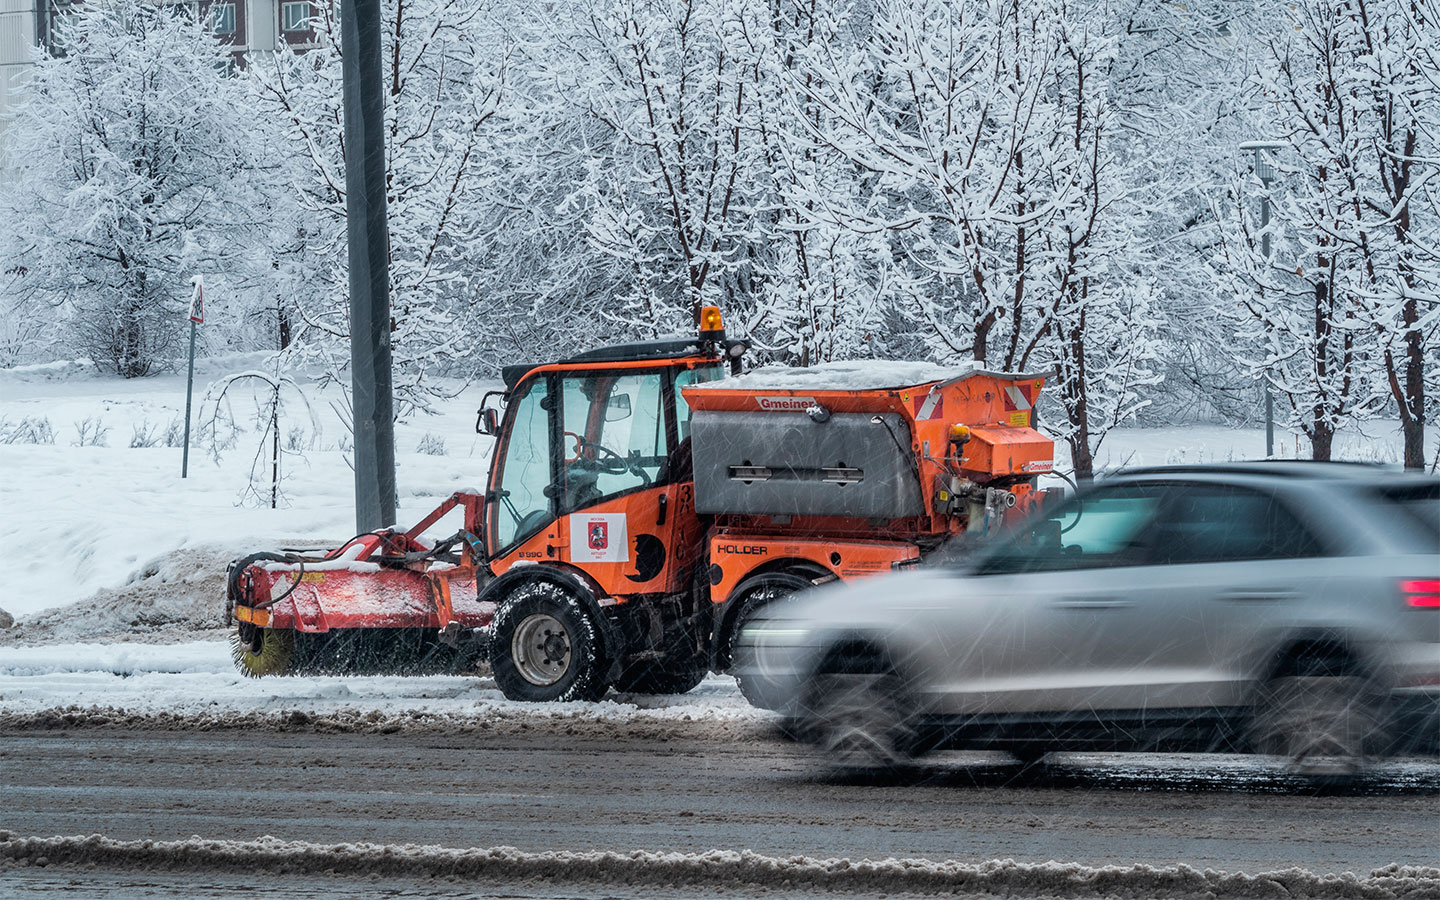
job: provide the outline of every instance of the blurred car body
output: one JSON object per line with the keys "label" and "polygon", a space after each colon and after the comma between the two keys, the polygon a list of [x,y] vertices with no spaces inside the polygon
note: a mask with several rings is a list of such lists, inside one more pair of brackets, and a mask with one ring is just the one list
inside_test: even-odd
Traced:
{"label": "blurred car body", "polygon": [[767,703],[783,712],[788,732],[846,763],[888,763],[946,748],[1003,749],[1029,759],[1053,750],[1246,751],[1281,755],[1298,771],[1316,775],[1351,775],[1377,755],[1435,751],[1440,743],[1440,480],[1370,466],[1287,462],[1138,470],[1100,482],[1021,524],[1013,534],[964,565],[920,570],[806,593],[747,628],[740,641],[740,666]]}

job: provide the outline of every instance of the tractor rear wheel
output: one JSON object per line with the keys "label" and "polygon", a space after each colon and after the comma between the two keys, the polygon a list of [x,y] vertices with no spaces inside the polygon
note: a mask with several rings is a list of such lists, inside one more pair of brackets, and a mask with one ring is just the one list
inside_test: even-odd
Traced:
{"label": "tractor rear wheel", "polygon": [[505,599],[494,617],[490,664],[498,687],[508,699],[535,702],[597,700],[608,690],[602,658],[603,645],[597,624],[576,595],[552,582],[534,581],[519,586]]}
{"label": "tractor rear wheel", "polygon": [[252,625],[243,624],[231,637],[232,658],[238,670],[248,677],[260,677],[286,674],[293,670],[295,662],[295,637],[293,632],[287,629],[258,628]]}
{"label": "tractor rear wheel", "polygon": [[[729,665],[733,665],[735,643],[741,632],[750,621],[763,611],[787,600],[798,592],[813,587],[813,582],[806,577],[788,572],[776,572],[757,576],[740,587],[740,607],[734,618],[726,646],[726,655]],[[742,674],[734,673],[740,691],[747,701],[758,708],[771,708]]]}

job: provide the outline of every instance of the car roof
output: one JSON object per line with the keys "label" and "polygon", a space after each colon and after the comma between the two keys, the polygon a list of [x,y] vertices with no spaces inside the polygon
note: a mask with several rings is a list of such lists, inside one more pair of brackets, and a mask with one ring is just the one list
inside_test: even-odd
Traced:
{"label": "car roof", "polygon": [[1104,479],[1094,485],[1157,484],[1181,482],[1240,485],[1308,499],[1303,502],[1312,525],[1329,534],[1331,542],[1368,555],[1414,544],[1414,534],[1391,534],[1386,513],[1367,502],[1348,508],[1350,517],[1361,515],[1371,522],[1369,528],[1336,527],[1333,521],[1319,522],[1314,515],[1317,500],[1332,504],[1341,495],[1373,494],[1394,496],[1417,487],[1427,495],[1440,485],[1440,478],[1388,465],[1346,462],[1319,462],[1307,460],[1260,460],[1212,464],[1164,466],[1126,470]]}
{"label": "car roof", "polygon": [[1206,464],[1146,467],[1123,470],[1107,477],[1106,481],[1124,478],[1222,476],[1269,479],[1331,481],[1363,483],[1393,484],[1398,479],[1418,481],[1435,479],[1420,473],[1409,472],[1393,465],[1367,462],[1339,461],[1321,461],[1290,459],[1273,459]]}

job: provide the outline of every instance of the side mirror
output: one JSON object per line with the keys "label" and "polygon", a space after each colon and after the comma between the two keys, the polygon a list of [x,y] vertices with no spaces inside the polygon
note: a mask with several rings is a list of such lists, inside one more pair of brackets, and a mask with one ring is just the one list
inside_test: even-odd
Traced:
{"label": "side mirror", "polygon": [[490,436],[494,436],[499,433],[500,421],[499,411],[493,408],[485,408],[480,410],[479,417],[477,424],[477,432]]}
{"label": "side mirror", "polygon": [[631,416],[632,411],[630,394],[612,394],[608,399],[605,415],[605,422],[613,422],[622,420]]}
{"label": "side mirror", "polygon": [[[504,391],[488,391],[482,399],[482,405],[477,415],[476,432],[490,436],[498,435],[500,429],[501,411],[507,396]],[[493,404],[492,398],[498,398]]]}

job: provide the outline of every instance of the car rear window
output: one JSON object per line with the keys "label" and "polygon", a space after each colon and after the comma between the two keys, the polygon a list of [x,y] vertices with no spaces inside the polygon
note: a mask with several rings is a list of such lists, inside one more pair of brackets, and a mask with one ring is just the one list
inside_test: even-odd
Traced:
{"label": "car rear window", "polygon": [[1265,492],[1224,484],[1177,485],[1171,502],[1150,536],[1153,546],[1152,561],[1159,564],[1180,564],[1319,557],[1326,555],[1326,548],[1277,498]]}

